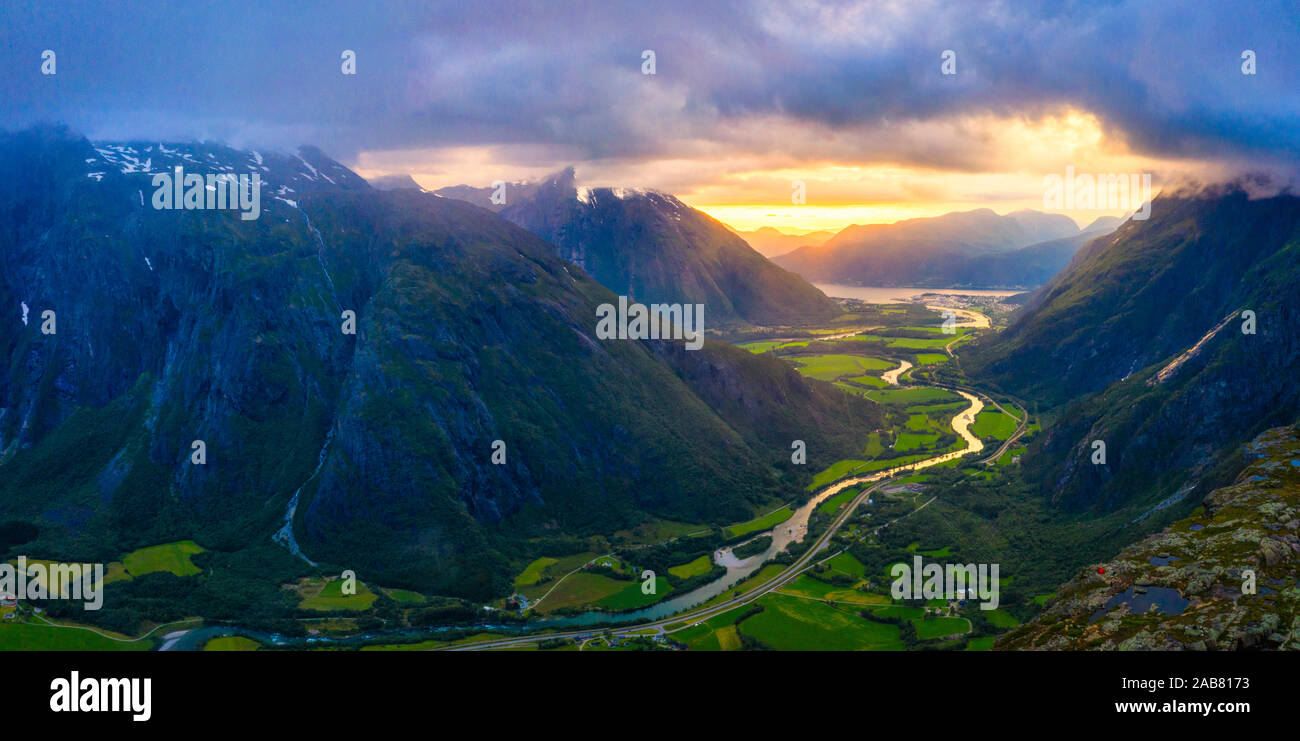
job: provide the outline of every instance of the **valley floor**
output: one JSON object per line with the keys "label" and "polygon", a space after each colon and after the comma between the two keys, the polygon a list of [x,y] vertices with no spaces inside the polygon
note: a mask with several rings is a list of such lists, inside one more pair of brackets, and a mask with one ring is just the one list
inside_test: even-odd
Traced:
{"label": "valley floor", "polygon": [[[1019,460],[1039,426],[1014,399],[992,396],[970,385],[960,371],[960,347],[989,326],[989,318],[965,308],[945,328],[942,307],[911,304],[880,308],[871,317],[849,316],[832,327],[767,332],[767,337],[736,338],[741,348],[782,358],[802,374],[878,404],[884,412],[885,426],[864,433],[859,456],[825,464],[813,473],[805,490],[755,510],[751,518],[719,529],[696,523],[650,520],[633,529],[589,539],[586,551],[542,554],[519,564],[513,596],[477,609],[446,598],[329,577],[308,578],[281,588],[297,605],[296,625],[281,633],[232,625],[156,626],[136,637],[72,630],[42,641],[71,648],[110,646],[226,650],[258,648],[363,648],[367,650],[442,650],[807,649],[896,650],[924,648],[988,650],[997,636],[1037,613],[1048,593],[1021,590],[1021,575],[1004,569],[999,609],[981,611],[975,599],[894,599],[891,568],[916,558],[965,563],[989,560],[988,534],[973,538],[934,527],[934,512],[970,512],[972,491],[993,492],[1013,487]],[[123,556],[117,579],[164,569],[182,578],[198,572],[188,559],[203,548],[190,542],[148,548]],[[37,615],[23,607],[0,627],[0,644],[36,640],[18,632],[37,630]],[[1026,586],[1060,583],[1038,573],[1022,579]]]}

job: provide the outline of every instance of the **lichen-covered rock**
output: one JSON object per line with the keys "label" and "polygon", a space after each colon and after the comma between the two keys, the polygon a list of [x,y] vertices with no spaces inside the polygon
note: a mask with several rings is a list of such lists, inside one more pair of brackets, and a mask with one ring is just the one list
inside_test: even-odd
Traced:
{"label": "lichen-covered rock", "polygon": [[[1199,512],[1127,548],[1104,566],[1104,577],[1091,566],[1067,583],[1039,617],[1005,635],[995,644],[997,649],[1065,650],[1203,650],[1300,649],[1300,605],[1294,512],[1300,504],[1300,467],[1290,462],[1300,460],[1300,430],[1287,427],[1269,430],[1245,447],[1250,461],[1233,484],[1210,492]],[[1125,600],[1106,608],[1119,595],[1147,596],[1159,589],[1173,589],[1188,603],[1180,609],[1155,605],[1138,615]],[[1151,562],[1178,558],[1162,566]]]}

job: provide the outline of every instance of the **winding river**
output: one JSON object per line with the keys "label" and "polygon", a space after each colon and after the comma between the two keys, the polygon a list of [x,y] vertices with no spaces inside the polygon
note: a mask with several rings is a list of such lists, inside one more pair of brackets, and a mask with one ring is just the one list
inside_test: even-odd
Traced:
{"label": "winding river", "polygon": [[[965,448],[911,463],[840,480],[824,488],[796,509],[791,517],[773,529],[754,536],[771,535],[772,543],[765,551],[745,559],[736,559],[729,548],[714,553],[715,562],[726,567],[726,574],[718,579],[683,594],[635,611],[621,612],[590,611],[571,616],[537,619],[523,625],[478,625],[473,628],[498,632],[518,632],[661,620],[700,605],[726,592],[754,574],[769,560],[807,536],[810,517],[820,504],[848,488],[938,465],[984,449],[984,443],[969,430],[985,403],[976,396],[963,390],[941,387],[962,396],[970,405],[951,419],[951,428],[967,443]],[[171,634],[162,650],[194,650],[210,638],[237,634],[248,635],[271,644],[296,647],[356,645],[379,636],[397,638],[462,629],[467,626],[451,626],[431,631],[393,631],[340,638],[318,637],[289,639],[279,636],[227,626],[208,626],[178,634]],[[913,366],[908,361],[901,361],[901,366],[881,376],[892,385],[898,385],[898,376]],[[955,309],[965,320],[964,326],[978,326],[983,315]]]}
{"label": "winding river", "polygon": [[[516,632],[659,620],[695,607],[724,593],[754,574],[769,560],[806,536],[811,515],[821,503],[848,488],[941,464],[983,450],[985,444],[968,430],[984,404],[976,395],[959,390],[949,389],[967,400],[970,406],[953,417],[951,427],[967,444],[966,448],[903,465],[841,480],[824,488],[795,510],[793,516],[766,534],[773,538],[767,551],[742,560],[714,554],[727,568],[726,574],[718,579],[679,596],[673,597],[639,610],[621,613],[590,611],[576,615],[535,620],[524,626],[506,625],[480,625],[475,628],[497,632]],[[208,626],[177,635],[171,635],[163,650],[194,650],[210,638],[237,634],[248,635],[271,644],[297,647],[358,645],[381,634],[368,634],[339,638],[320,637],[288,639],[280,636],[226,626]],[[386,631],[382,636],[396,638],[423,635],[438,631]],[[465,626],[448,626],[444,631],[457,630]]]}
{"label": "winding river", "polygon": [[890,385],[898,385],[898,380],[900,375],[914,366],[908,361],[902,360],[899,367],[883,373],[880,378]]}

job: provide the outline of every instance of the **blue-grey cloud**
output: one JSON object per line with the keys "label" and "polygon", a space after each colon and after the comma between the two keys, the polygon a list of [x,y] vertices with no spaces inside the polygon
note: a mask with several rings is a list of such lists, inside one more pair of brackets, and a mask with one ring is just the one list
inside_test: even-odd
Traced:
{"label": "blue-grey cloud", "polygon": [[[767,116],[849,131],[885,130],[899,123],[981,114],[1033,117],[1069,106],[1087,109],[1139,153],[1167,157],[1216,158],[1293,164],[1300,149],[1300,97],[1298,90],[1300,15],[1293,2],[1201,3],[1136,1],[1027,3],[815,2],[386,2],[40,2],[8,0],[0,11],[6,33],[0,49],[4,106],[0,126],[15,128],[39,121],[63,121],[94,137],[213,138],[285,146],[311,142],[345,159],[368,150],[511,144],[536,145],[582,159],[653,158],[695,149],[727,148],[733,124]],[[956,168],[975,167],[960,152],[905,152],[903,159]],[[345,48],[357,51],[358,75],[341,75],[340,54]],[[955,50],[959,74],[939,75],[940,53]],[[39,74],[43,49],[57,52],[57,75]],[[641,75],[641,50],[656,51],[657,75]],[[1241,52],[1255,51],[1257,74],[1241,74]]]}

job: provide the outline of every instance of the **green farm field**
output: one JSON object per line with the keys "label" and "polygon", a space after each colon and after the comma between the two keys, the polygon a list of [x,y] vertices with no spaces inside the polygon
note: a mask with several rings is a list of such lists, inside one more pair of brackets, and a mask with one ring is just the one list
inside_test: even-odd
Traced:
{"label": "green farm field", "polygon": [[357,581],[356,586],[356,593],[348,596],[342,592],[344,580],[336,579],[325,584],[314,594],[305,597],[299,605],[300,609],[319,611],[334,611],[338,610],[355,611],[363,611],[369,609],[377,597],[364,583]]}
{"label": "green farm field", "polygon": [[927,619],[917,619],[912,621],[916,628],[918,637],[924,640],[941,638],[951,635],[959,635],[970,631],[970,622],[964,618],[950,617],[934,617]]}
{"label": "green farm field", "polygon": [[828,381],[849,375],[859,375],[869,371],[885,371],[897,366],[896,364],[879,358],[840,354],[831,354],[791,358],[797,365],[800,372],[809,377]]}
{"label": "green farm field", "polygon": [[823,602],[777,594],[763,597],[758,602],[764,606],[764,611],[741,622],[740,631],[769,647],[780,650],[902,650],[898,626],[869,621],[850,611],[842,611]]}
{"label": "green farm field", "polygon": [[1015,433],[1018,423],[1016,419],[999,411],[985,409],[978,414],[975,422],[971,429],[976,436],[983,438],[993,438],[1000,441],[1005,440]]}
{"label": "green farm field", "polygon": [[137,641],[115,640],[88,629],[63,626],[54,626],[35,623],[15,623],[6,620],[0,627],[0,651],[16,650],[31,651],[111,651],[148,650],[152,645],[152,638]]}
{"label": "green farm field", "polygon": [[546,557],[541,557],[532,562],[515,578],[514,583],[516,587],[525,586],[530,586],[537,583],[543,579],[543,573],[546,568],[557,563],[558,559]]}
{"label": "green farm field", "polygon": [[868,397],[882,404],[901,405],[908,406],[941,402],[956,402],[961,401],[961,397],[946,390],[928,387],[875,390],[868,392]]}
{"label": "green farm field", "polygon": [[133,578],[156,572],[167,572],[180,576],[196,575],[202,572],[189,558],[205,550],[191,540],[182,541],[143,548],[123,556],[122,562],[126,570]]}
{"label": "green farm field", "polygon": [[803,575],[780,589],[778,593],[816,600],[854,605],[884,605],[889,603],[889,598],[883,595],[859,591],[852,588],[834,586],[813,578],[807,575]]}
{"label": "green farm field", "polygon": [[727,528],[725,532],[728,538],[735,538],[755,532],[760,532],[769,530],[793,516],[793,512],[788,505],[747,522],[734,525]]}
{"label": "green farm field", "polygon": [[642,590],[642,582],[638,580],[629,583],[620,590],[596,602],[596,606],[615,611],[622,611],[636,609],[653,604],[663,599],[672,591],[672,587],[667,579],[655,577],[655,593],[646,595]]}
{"label": "green farm field", "polygon": [[254,651],[259,650],[260,646],[256,641],[242,636],[222,636],[210,640],[204,645],[202,650],[206,652],[225,651],[241,652],[244,651]]}
{"label": "green farm field", "polygon": [[711,556],[706,554],[684,564],[675,566],[668,568],[671,575],[680,579],[687,579],[707,573],[712,567],[712,560]]}

